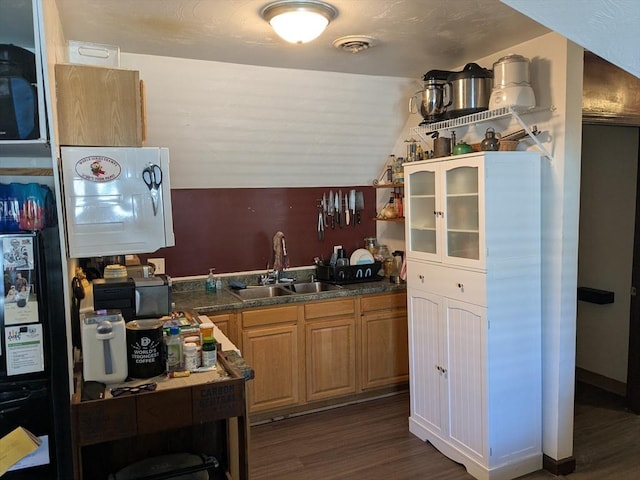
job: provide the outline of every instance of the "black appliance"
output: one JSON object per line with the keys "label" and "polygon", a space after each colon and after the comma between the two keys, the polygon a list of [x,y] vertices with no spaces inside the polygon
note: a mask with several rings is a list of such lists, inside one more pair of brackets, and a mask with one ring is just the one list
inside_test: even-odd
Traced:
{"label": "black appliance", "polygon": [[18,463],[3,476],[3,480],[31,480],[72,478],[70,396],[64,300],[61,291],[63,280],[58,228],[48,228],[36,233],[0,234],[0,259],[4,280],[0,285],[0,437],[21,426],[42,439],[42,444],[38,450]]}

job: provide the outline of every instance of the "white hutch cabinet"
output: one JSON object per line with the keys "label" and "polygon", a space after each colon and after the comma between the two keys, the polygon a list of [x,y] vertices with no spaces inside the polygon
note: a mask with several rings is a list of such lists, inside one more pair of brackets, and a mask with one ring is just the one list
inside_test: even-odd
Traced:
{"label": "white hutch cabinet", "polygon": [[405,166],[405,190],[411,406],[409,429],[415,436],[430,442],[443,453],[466,467],[469,473],[479,479],[511,479],[542,468],[541,425],[541,157],[534,152],[483,152],[411,163]]}

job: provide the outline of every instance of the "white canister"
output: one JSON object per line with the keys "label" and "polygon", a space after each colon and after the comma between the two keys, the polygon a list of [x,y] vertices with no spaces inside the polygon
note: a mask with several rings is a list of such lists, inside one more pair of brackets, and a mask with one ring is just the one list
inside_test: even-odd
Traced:
{"label": "white canister", "polygon": [[127,350],[126,341],[125,322],[119,310],[115,310],[100,314],[93,312],[82,317],[82,328],[81,332],[82,342],[83,374],[84,381],[95,381],[107,384],[123,382],[128,376]]}
{"label": "white canister", "polygon": [[514,54],[510,54],[501,58],[493,64],[493,87],[495,88],[516,85],[530,85],[530,63],[529,59],[523,56]]}
{"label": "white canister", "polygon": [[530,83],[530,63],[529,59],[520,55],[512,54],[501,58],[493,64],[493,88],[490,96],[489,105],[489,109],[491,110],[503,107],[510,107],[518,111],[525,111],[532,108],[536,105],[535,95]]}

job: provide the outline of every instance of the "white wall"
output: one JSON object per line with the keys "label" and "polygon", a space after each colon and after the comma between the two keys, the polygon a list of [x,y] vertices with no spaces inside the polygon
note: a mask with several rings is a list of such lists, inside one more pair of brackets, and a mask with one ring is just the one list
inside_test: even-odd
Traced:
{"label": "white wall", "polygon": [[392,148],[406,119],[405,99],[415,86],[411,79],[274,68],[121,53],[121,67],[139,70],[141,78],[145,81],[149,146],[168,146],[171,153],[171,188],[288,187],[371,185]]}
{"label": "white wall", "polygon": [[614,291],[615,303],[606,305],[578,302],[577,319],[577,349],[576,366],[626,384],[628,354],[631,278],[633,257],[638,146],[638,128],[632,127],[585,125],[583,129],[578,286]]}
{"label": "white wall", "polygon": [[[531,82],[536,95],[538,111],[522,117],[528,126],[536,125],[544,132],[539,137],[553,157],[543,161],[542,184],[543,265],[542,269],[543,353],[543,452],[551,458],[561,461],[573,455],[573,437],[577,264],[581,130],[582,77],[583,49],[554,32],[477,61],[480,65],[489,67],[500,57],[510,53],[520,54],[531,59]],[[502,127],[508,132],[517,126],[513,124]],[[479,139],[484,130],[474,132]],[[534,150],[534,146],[530,143],[527,149]]]}

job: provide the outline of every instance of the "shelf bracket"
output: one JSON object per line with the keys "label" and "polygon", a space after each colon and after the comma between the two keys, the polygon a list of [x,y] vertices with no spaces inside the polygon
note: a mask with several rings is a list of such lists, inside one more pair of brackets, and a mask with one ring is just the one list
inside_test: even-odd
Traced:
{"label": "shelf bracket", "polygon": [[549,160],[553,160],[553,158],[546,148],[537,138],[537,137],[526,124],[521,118],[517,112],[510,106],[511,114],[517,121],[527,134],[535,143],[540,150]]}

